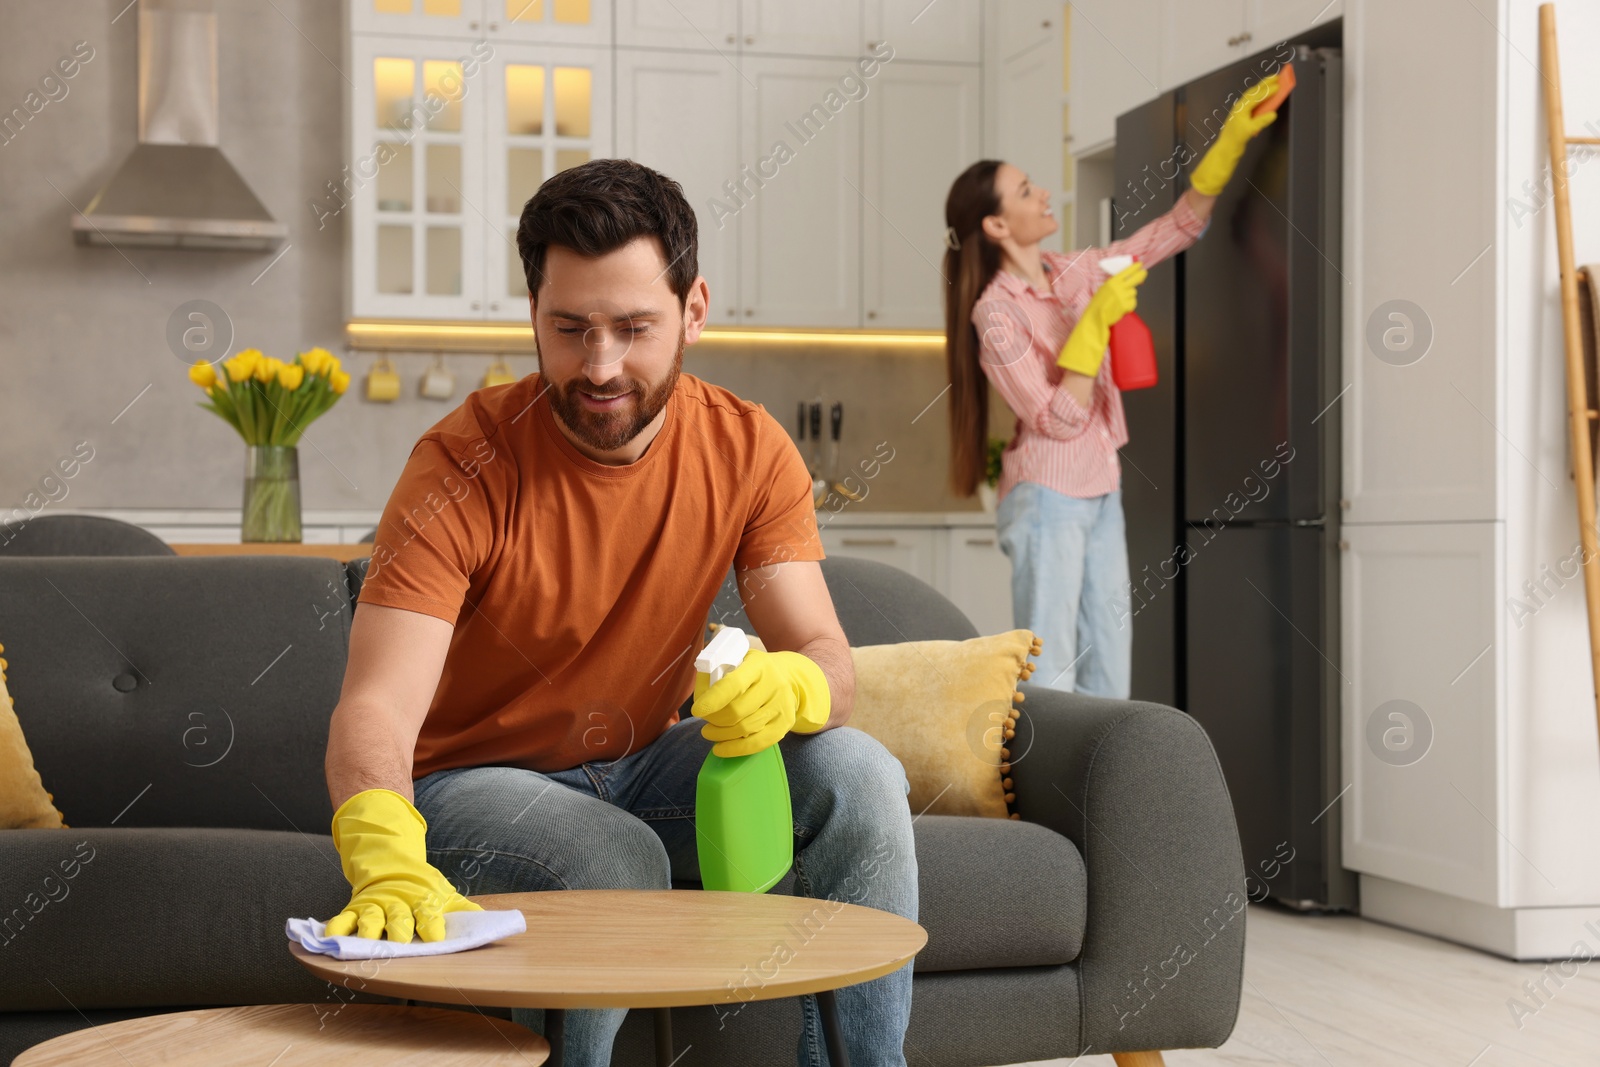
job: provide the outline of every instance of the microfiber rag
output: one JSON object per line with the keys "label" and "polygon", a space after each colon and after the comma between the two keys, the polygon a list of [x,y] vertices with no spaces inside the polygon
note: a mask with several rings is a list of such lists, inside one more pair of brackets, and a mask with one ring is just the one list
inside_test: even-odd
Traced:
{"label": "microfiber rag", "polygon": [[384,959],[397,957],[448,954],[475,948],[526,931],[526,921],[521,910],[452,911],[444,916],[446,936],[441,941],[427,942],[416,939],[409,943],[400,943],[351,935],[332,937],[324,936],[325,923],[313,918],[291,918],[286,921],[286,936],[310,952],[327,955],[339,960]]}

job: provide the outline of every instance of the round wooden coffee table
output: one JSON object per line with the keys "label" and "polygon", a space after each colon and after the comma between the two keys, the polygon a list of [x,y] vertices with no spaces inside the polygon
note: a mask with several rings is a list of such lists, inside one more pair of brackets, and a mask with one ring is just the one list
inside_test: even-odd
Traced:
{"label": "round wooden coffee table", "polygon": [[911,960],[926,943],[927,933],[915,922],[889,913],[844,902],[782,895],[688,890],[570,890],[471,897],[486,909],[520,909],[526,917],[527,931],[475,950],[438,956],[343,962],[288,945],[296,959],[318,977],[353,990],[439,1003],[545,1008],[552,1066],[560,1066],[565,1008],[654,1008],[657,1058],[662,1067],[672,1062],[670,1007],[740,1003],[816,993],[831,1066],[848,1067],[840,1036],[834,990],[889,974]]}
{"label": "round wooden coffee table", "polygon": [[366,1004],[283,1004],[189,1010],[118,1021],[65,1034],[28,1049],[13,1061],[14,1067],[64,1067],[87,1064],[117,1065],[161,1063],[164,1067],[260,1067],[293,1050],[284,1061],[302,1067],[537,1067],[547,1061],[550,1046],[542,1037],[505,1020],[448,1009]]}

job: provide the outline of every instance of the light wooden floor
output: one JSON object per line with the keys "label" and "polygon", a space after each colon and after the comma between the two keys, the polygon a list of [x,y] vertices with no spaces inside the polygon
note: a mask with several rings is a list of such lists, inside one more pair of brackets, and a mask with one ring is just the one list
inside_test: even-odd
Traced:
{"label": "light wooden floor", "polygon": [[[1218,1050],[1167,1052],[1168,1067],[1292,1065],[1296,1067],[1434,1067],[1529,1067],[1538,1063],[1565,1067],[1600,1064],[1600,957],[1585,965],[1560,988],[1552,977],[1545,1005],[1517,1027],[1506,1004],[1512,998],[1534,1007],[1521,983],[1538,979],[1546,964],[1519,963],[1353,917],[1301,915],[1271,906],[1250,906],[1244,989],[1239,1020],[1230,1040]],[[1110,1055],[1036,1062],[1029,1067],[1113,1067]],[[1590,950],[1600,956],[1600,939],[1587,938]]]}

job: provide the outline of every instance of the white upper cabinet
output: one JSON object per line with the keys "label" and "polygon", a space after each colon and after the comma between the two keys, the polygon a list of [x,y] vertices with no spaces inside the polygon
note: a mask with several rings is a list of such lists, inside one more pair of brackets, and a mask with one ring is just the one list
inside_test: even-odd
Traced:
{"label": "white upper cabinet", "polygon": [[798,55],[852,57],[862,51],[863,10],[861,0],[809,0],[801,4],[793,0],[741,0],[740,44],[743,49],[759,53]]}
{"label": "white upper cabinet", "polygon": [[1259,52],[1317,25],[1343,16],[1343,0],[1245,0],[1245,32],[1248,36],[1244,43],[1248,53]]}
{"label": "white upper cabinet", "polygon": [[[1036,183],[1049,189],[1054,197],[1062,190],[1063,167],[1062,96],[1063,82],[1062,5],[1052,0],[1007,0],[990,8],[992,32],[985,32],[985,84],[988,136],[981,152],[1017,165]],[[1050,238],[1047,247],[1059,249],[1059,238]],[[946,177],[946,186],[956,176],[953,172]]]}
{"label": "white upper cabinet", "polygon": [[739,0],[616,0],[616,38],[619,45],[627,47],[644,47],[733,53],[739,45]]}
{"label": "white upper cabinet", "polygon": [[350,0],[350,24],[351,32],[438,37],[473,37],[560,43],[609,44],[611,35],[611,0]]}
{"label": "white upper cabinet", "polygon": [[952,179],[979,157],[979,75],[976,66],[904,63],[897,59],[876,74],[865,102],[865,151],[863,166],[862,240],[864,323],[867,327],[940,329],[942,323],[942,266],[944,251],[944,204]]}
{"label": "white upper cabinet", "polygon": [[1246,0],[1162,0],[1155,14],[1164,23],[1158,66],[1149,72],[1159,77],[1162,88],[1175,87],[1257,51],[1266,44],[1254,44],[1254,35],[1247,31]]}
{"label": "white upper cabinet", "polygon": [[[753,188],[742,176],[737,130],[741,80],[739,72],[717,55],[621,49],[617,57],[617,155],[651,166],[679,182],[697,215],[699,270],[710,290],[709,322],[722,325],[740,322],[738,263],[739,212],[735,195],[741,183]],[[719,136],[693,137],[684,134],[695,129],[715,132]]]}
{"label": "white upper cabinet", "polygon": [[892,46],[895,61],[939,61],[978,64],[981,57],[981,5],[977,0],[867,0],[864,9],[865,49],[871,52],[884,42]]}
{"label": "white upper cabinet", "polygon": [[[474,83],[481,88],[485,72],[469,42],[375,37],[356,38],[351,49],[353,87],[349,179],[340,195],[347,196],[351,244],[351,311],[355,317],[404,318],[479,318],[483,291],[484,229],[475,210],[483,206],[485,142],[484,93],[470,91]],[[323,199],[330,206],[338,203],[331,194]]]}
{"label": "white upper cabinet", "polygon": [[738,204],[740,239],[742,324],[772,326],[856,326],[861,318],[860,260],[862,104],[850,101],[840,88],[841,61],[747,56],[742,61],[744,96],[741,140],[754,177],[745,183]]}
{"label": "white upper cabinet", "polygon": [[1073,4],[1071,31],[1069,146],[1074,155],[1092,151],[1115,139],[1115,117],[1161,93],[1162,42],[1170,33],[1170,26],[1164,34],[1160,0],[1079,0]]}
{"label": "white upper cabinet", "polygon": [[516,247],[516,231],[522,208],[546,177],[591,159],[613,156],[611,85],[612,61],[611,50],[580,46],[536,45],[511,42],[500,44],[485,71],[487,133],[485,139],[486,199],[478,215],[485,229],[485,293],[468,311],[492,320],[528,321],[527,283]]}

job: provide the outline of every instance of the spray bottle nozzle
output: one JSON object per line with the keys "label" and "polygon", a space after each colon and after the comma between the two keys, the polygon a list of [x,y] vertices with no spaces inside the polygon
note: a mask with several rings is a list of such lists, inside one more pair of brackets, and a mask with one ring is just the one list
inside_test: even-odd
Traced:
{"label": "spray bottle nozzle", "polygon": [[708,674],[708,683],[713,685],[729,671],[741,663],[750,650],[749,638],[740,628],[722,625],[695,659],[695,670]]}

